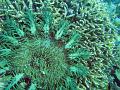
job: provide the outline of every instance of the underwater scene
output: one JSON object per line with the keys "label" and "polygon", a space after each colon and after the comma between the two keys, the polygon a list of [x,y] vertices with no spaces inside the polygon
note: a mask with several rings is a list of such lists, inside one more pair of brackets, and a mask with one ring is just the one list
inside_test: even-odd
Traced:
{"label": "underwater scene", "polygon": [[0,0],[0,90],[120,90],[120,0]]}

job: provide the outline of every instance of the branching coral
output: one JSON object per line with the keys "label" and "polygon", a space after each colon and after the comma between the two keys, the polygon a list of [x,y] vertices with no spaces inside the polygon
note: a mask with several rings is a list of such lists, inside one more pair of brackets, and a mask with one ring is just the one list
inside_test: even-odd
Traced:
{"label": "branching coral", "polygon": [[[86,67],[81,63],[79,62],[82,60],[73,60],[79,58],[83,59],[87,59],[90,57],[90,53],[87,49],[83,48],[81,50],[77,50],[78,40],[76,39],[80,38],[80,35],[77,30],[74,30],[70,28],[71,24],[68,20],[62,19],[60,21],[56,22],[55,20],[54,13],[52,14],[53,10],[51,4],[51,3],[42,2],[45,7],[40,7],[41,12],[39,13],[36,12],[35,7],[33,3],[31,0],[27,2],[23,1],[14,1],[7,0],[7,2],[6,2],[10,7],[6,8],[6,7],[3,8],[3,12],[5,12],[5,13],[2,26],[3,30],[0,35],[1,46],[0,53],[0,58],[4,60],[5,59],[10,68],[10,69],[0,66],[0,68],[5,69],[0,74],[1,74],[3,79],[9,75],[13,78],[3,80],[4,83],[7,82],[4,87],[4,89],[16,89],[21,88],[16,86],[16,84],[20,84],[22,90],[23,89],[28,88],[29,90],[33,90],[42,88],[46,90],[62,90],[60,89],[67,90],[77,90],[78,81],[80,81],[77,79],[81,78],[81,80],[89,74],[88,68]],[[20,9],[20,6],[24,6],[23,8],[21,7]],[[9,81],[12,80],[11,84]],[[34,3],[38,3],[37,1]],[[4,10],[8,9],[8,11]],[[14,79],[16,79],[15,83]],[[86,72],[83,71],[86,70]],[[16,16],[14,15],[17,14]],[[2,63],[1,61],[0,64]],[[21,83],[24,82],[26,83]]]}
{"label": "branching coral", "polygon": [[[70,21],[73,25],[72,24],[71,28],[77,29],[80,34],[81,34],[81,38],[79,39],[79,43],[78,47],[82,47],[86,48],[90,50],[92,54],[92,56],[87,62],[83,61],[83,63],[85,63],[87,67],[89,67],[91,71],[91,75],[92,79],[90,81],[92,82],[91,87],[93,88],[102,89],[106,87],[104,83],[104,86],[102,81],[107,79],[106,74],[102,71],[111,64],[112,59],[111,59],[113,56],[113,52],[115,37],[115,33],[113,29],[112,27],[111,29],[112,23],[111,25],[111,20],[108,13],[107,9],[106,4],[99,0],[63,0],[60,7],[55,7],[59,9],[60,8],[62,8],[61,11],[63,13],[63,17]],[[104,82],[107,84],[105,80]]]}
{"label": "branching coral", "polygon": [[[76,90],[78,85],[79,88],[84,88],[89,89],[88,88],[100,90],[105,88],[107,83],[107,79],[106,75],[103,71],[110,65],[113,59],[113,53],[115,37],[114,31],[111,27],[111,21],[108,14],[106,6],[102,1],[98,0],[39,0],[41,1],[36,0],[30,1],[32,0],[16,1],[6,0],[6,4],[10,7],[7,7],[4,3],[2,13],[2,30],[0,36],[1,43],[0,58],[8,61],[10,67],[12,67],[16,74],[23,73],[31,78],[32,82],[36,83],[39,88],[43,88],[49,90],[54,90],[58,89],[67,90]],[[1,74],[6,73],[6,68]],[[89,74],[88,67],[90,71],[90,76],[86,76]],[[30,87],[34,86],[32,83]]]}

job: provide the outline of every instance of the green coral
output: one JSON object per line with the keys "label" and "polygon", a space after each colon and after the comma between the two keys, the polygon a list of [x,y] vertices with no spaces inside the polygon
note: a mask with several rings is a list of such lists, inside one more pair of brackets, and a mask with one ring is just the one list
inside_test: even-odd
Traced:
{"label": "green coral", "polygon": [[[49,86],[49,87],[53,87],[52,85],[56,84],[61,81],[60,80],[60,79],[65,76],[66,71],[67,67],[65,66],[67,66],[65,62],[65,58],[64,54],[62,50],[55,46],[51,46],[51,44],[49,47],[45,47],[43,43],[45,42],[41,40],[34,40],[27,42],[22,45],[20,49],[16,50],[13,54],[15,56],[12,56],[10,63],[15,66],[13,67],[15,68],[17,73],[19,73],[21,72],[32,77],[33,80],[39,82],[39,84],[45,84],[41,82],[47,82]],[[38,79],[39,78],[41,79]]]}
{"label": "green coral", "polygon": [[[102,89],[105,88],[107,84],[106,81],[104,81],[106,84],[102,85],[98,83],[102,83],[105,77],[105,79],[107,79],[104,72],[103,73],[103,69],[105,69],[110,66],[110,62],[113,60],[110,58],[113,58],[114,42],[116,38],[115,33],[113,28],[111,28],[112,25],[111,20],[109,16],[109,14],[107,10],[107,5],[99,0],[72,0],[74,1],[63,0],[62,5],[64,6],[59,7],[55,7],[59,9],[64,7],[66,9],[63,9],[64,16],[63,17],[72,22],[73,26],[72,24],[71,28],[77,29],[81,36],[81,37],[79,40],[79,45],[77,46],[84,48],[88,48],[86,49],[90,50],[92,56],[91,56],[87,62],[83,61],[86,66],[90,68],[91,74],[91,79],[90,81],[92,82],[91,87],[92,88]],[[99,79],[100,75],[103,79]],[[73,55],[78,55],[76,54],[75,54]],[[97,81],[98,84],[96,84]],[[96,78],[95,80],[93,79]],[[102,75],[104,76],[101,76]]]}
{"label": "green coral", "polygon": [[[6,68],[2,70],[1,74],[5,73],[8,71],[12,72],[11,67],[15,75],[11,77],[14,77],[19,74],[24,72],[24,76],[28,76],[32,79],[32,83],[29,89],[30,90],[37,88],[43,88],[47,90],[76,90],[79,88],[83,89],[87,88],[96,89],[106,89],[107,81],[107,75],[102,71],[111,65],[110,64],[113,60],[113,54],[115,37],[114,30],[112,30],[111,25],[112,25],[107,10],[105,3],[104,3],[99,0],[52,0],[44,1],[32,0],[34,1],[28,0],[29,1],[24,0],[23,2],[18,0],[16,1],[6,0],[6,4],[10,7],[7,7],[4,3],[3,6],[2,12],[6,12],[2,16],[6,19],[2,19],[2,23],[1,27],[2,31],[0,33],[0,39],[2,43],[0,47],[1,47],[0,52],[0,58],[7,61],[11,69]],[[13,83],[11,87],[12,89],[15,85]],[[20,87],[24,88],[24,85],[20,85]]]}
{"label": "green coral", "polygon": [[[27,2],[22,3],[23,2],[17,1],[16,4],[19,8],[19,3],[23,4],[25,3],[26,7],[21,10],[19,9],[21,13],[21,15],[15,17],[16,10],[19,10],[14,6],[14,2],[7,0],[8,5],[10,5],[9,11],[10,10],[14,10],[12,11],[7,12],[4,16],[6,19],[3,24],[3,30],[0,35],[2,43],[1,47],[2,47],[0,55],[1,59],[5,59],[7,60],[10,67],[10,71],[9,69],[5,69],[1,74],[9,72],[11,72],[11,74],[15,74],[17,76],[11,76],[14,77],[12,81],[18,76],[22,73],[23,73],[23,77],[19,77],[24,79],[24,76],[29,76],[33,83],[32,85],[32,82],[29,88],[29,89],[34,88],[40,88],[53,90],[62,89],[66,90],[71,89],[77,89],[77,85],[76,80],[78,79],[73,77],[69,71],[70,66],[75,65],[73,66],[77,68],[75,63],[73,59],[69,60],[69,55],[73,49],[75,51],[74,47],[77,47],[77,39],[81,35],[79,35],[78,31],[74,30],[73,33],[70,29],[70,23],[68,20],[62,19],[58,22],[56,23],[55,19],[54,18],[54,13],[52,16],[52,7],[51,9],[48,3],[47,5],[44,1],[43,4],[47,7],[45,8],[40,8],[42,12],[38,13],[34,12],[34,9],[29,5],[27,7]],[[14,88],[15,85],[18,84],[18,80],[19,81],[23,82],[18,78],[17,77],[17,82],[13,82],[13,84],[8,83],[8,87],[4,87],[5,89],[8,88]],[[78,68],[81,68],[81,71],[77,70],[81,75],[80,79],[84,73],[82,73],[83,69],[88,70],[88,69],[83,67],[85,66],[81,64],[80,63]],[[83,58],[85,52],[84,51],[82,55],[79,55],[82,51],[78,51],[78,56],[74,56],[74,58],[79,56],[82,57]],[[25,88],[25,82],[24,85],[20,85],[20,87],[15,87],[15,89],[21,88]],[[91,56],[84,56],[88,58]],[[31,2],[28,3],[31,4],[33,3]],[[68,34],[69,38],[65,36],[67,36]],[[5,81],[11,81],[9,80],[5,79],[7,80]],[[74,80],[74,84],[72,84],[73,82]],[[9,22],[12,21],[12,23]],[[88,73],[85,74],[88,75]]]}

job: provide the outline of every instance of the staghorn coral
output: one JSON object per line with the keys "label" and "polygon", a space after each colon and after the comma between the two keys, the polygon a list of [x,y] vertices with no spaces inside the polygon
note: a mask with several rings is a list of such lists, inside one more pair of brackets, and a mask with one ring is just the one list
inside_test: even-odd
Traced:
{"label": "staghorn coral", "polygon": [[[5,7],[3,8],[3,12],[5,12],[4,19],[2,19],[2,27],[3,31],[0,32],[0,42],[2,43],[0,46],[1,47],[0,52],[0,58],[2,61],[0,64],[5,63],[3,66],[0,66],[2,72],[0,72],[2,76],[2,81],[4,84],[3,88],[6,90],[9,89],[16,89],[14,90],[23,89],[35,90],[41,88],[47,90],[62,90],[60,89],[67,90],[77,90],[77,86],[78,84],[77,79],[81,77],[81,80],[89,74],[88,68],[84,67],[84,65],[80,63],[81,59],[87,59],[90,57],[90,53],[87,49],[83,48],[76,53],[77,39],[80,38],[80,34],[76,30],[72,31],[70,28],[71,22],[67,21],[69,20],[62,19],[58,22],[56,22],[51,4],[51,3],[42,2],[38,2],[41,4],[41,3],[46,7],[42,7],[42,6],[38,9],[36,5],[36,9],[37,8],[35,11],[35,7],[33,3],[39,3],[36,1],[37,2],[27,1],[29,2],[23,1],[13,1],[7,0],[7,2],[6,2],[9,6],[10,7]],[[74,60],[74,59],[82,57],[81,58],[80,60]],[[35,12],[40,9],[41,10],[39,13]],[[4,11],[7,9],[9,11]],[[85,74],[84,70],[86,70]],[[17,85],[15,84],[19,84],[19,86]],[[23,6],[25,7],[20,7]],[[75,73],[77,74],[72,74]],[[5,78],[8,77],[10,78]]]}
{"label": "staghorn coral", "polygon": [[[111,19],[109,16],[109,15],[106,4],[99,0],[62,0],[61,2],[61,6],[59,7],[54,7],[58,10],[63,13],[62,16],[63,17],[70,21],[73,25],[70,27],[75,29],[81,34],[81,38],[79,39],[79,43],[78,47],[83,47],[89,49],[92,54],[92,55],[88,61],[87,62],[83,61],[82,63],[84,63],[90,69],[91,73],[91,77],[89,77],[89,79],[91,82],[91,89],[96,88],[102,90],[100,89],[106,88],[107,83],[106,79],[107,79],[106,73],[103,71],[107,68],[114,62],[112,59],[113,57],[114,43],[116,39],[116,36],[114,30],[111,26],[112,26]],[[104,83],[103,81],[104,79]],[[60,8],[62,9],[59,9]]]}
{"label": "staghorn coral", "polygon": [[[1,53],[2,58],[7,58],[11,64],[18,73],[24,73],[32,77],[33,81],[45,89],[51,89],[49,90],[55,89],[72,90],[76,90],[77,85],[81,90],[88,88],[100,90],[102,89],[106,89],[107,83],[107,76],[104,70],[111,65],[113,56],[112,54],[114,45],[113,43],[115,40],[114,32],[111,27],[111,23],[107,9],[105,4],[99,0],[43,0],[39,1],[35,0],[33,2],[29,0],[19,1],[15,1],[17,2],[7,0],[9,7],[4,7],[3,11],[6,12],[5,18],[6,20],[6,15],[9,16],[7,20],[11,23],[4,21],[5,23],[3,28],[5,32],[3,31],[1,35],[2,43],[1,48],[2,46],[2,55]],[[44,77],[47,72],[50,72],[46,76],[48,78],[43,78],[39,80],[37,77]],[[41,70],[41,65],[37,65],[41,62],[44,68],[46,72]],[[50,60],[52,64],[49,69],[46,65],[51,65],[46,62]],[[18,68],[21,60],[23,64],[23,68]],[[9,57],[5,56],[11,54],[11,51],[16,53]],[[88,74],[87,67],[91,71],[88,77],[85,76]],[[27,64],[29,67],[24,72],[24,66],[25,68]],[[37,71],[34,74],[31,70]],[[62,61],[58,58],[57,57],[63,58]],[[61,64],[57,68],[58,62]],[[11,57],[14,57],[13,63]],[[9,29],[12,25],[11,32]],[[60,79],[56,78],[60,75]],[[32,62],[33,65],[29,66]],[[56,72],[60,69],[59,73]],[[87,72],[83,72],[85,69]],[[59,80],[61,81],[56,84]],[[11,22],[13,20],[13,25]],[[88,50],[91,52],[89,54]],[[29,58],[27,60],[26,56]],[[54,68],[54,63],[56,64]],[[66,70],[62,68],[67,68]],[[50,84],[49,80],[52,82]],[[41,75],[43,72],[43,76]],[[23,51],[28,50],[25,52]],[[38,71],[40,74],[39,76]],[[23,61],[24,58],[24,63]]]}

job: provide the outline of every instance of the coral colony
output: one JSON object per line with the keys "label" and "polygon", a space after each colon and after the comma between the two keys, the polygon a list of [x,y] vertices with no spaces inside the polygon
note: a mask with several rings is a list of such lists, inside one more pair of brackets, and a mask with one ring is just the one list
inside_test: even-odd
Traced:
{"label": "coral colony", "polygon": [[120,14],[119,10],[120,6],[120,2],[116,1],[104,0],[0,0],[0,90],[120,90],[120,35],[120,17],[119,19]]}

